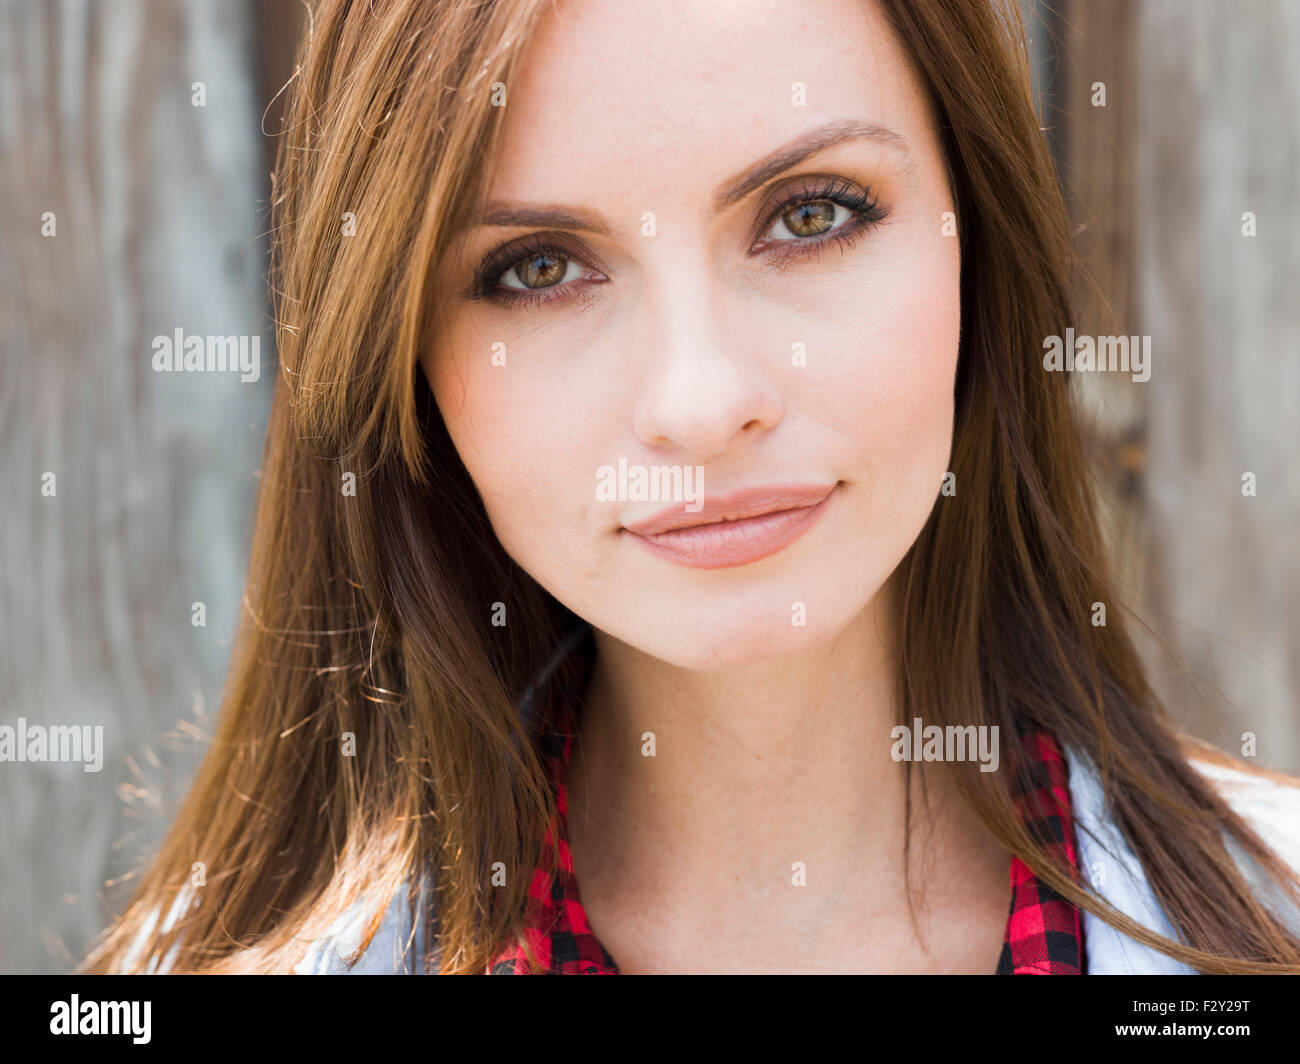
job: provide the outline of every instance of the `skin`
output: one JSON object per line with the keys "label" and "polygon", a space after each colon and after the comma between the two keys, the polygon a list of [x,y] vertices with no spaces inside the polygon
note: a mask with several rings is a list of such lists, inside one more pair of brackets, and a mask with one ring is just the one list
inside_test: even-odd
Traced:
{"label": "skin", "polygon": [[[941,767],[925,766],[931,805],[913,808],[912,862],[918,919],[909,912],[903,863],[905,767],[889,757],[897,710],[892,574],[927,520],[949,462],[960,321],[960,246],[942,222],[954,207],[935,125],[919,83],[881,14],[869,3],[670,0],[647,7],[571,0],[548,12],[509,91],[503,151],[487,187],[492,205],[541,205],[600,215],[607,234],[552,227],[473,225],[439,269],[449,299],[445,331],[422,360],[440,410],[503,547],[548,591],[596,627],[599,658],[569,776],[571,842],[583,901],[595,930],[624,972],[765,971],[993,972],[1009,909],[1008,856],[955,798]],[[783,482],[838,484],[824,515],[799,539],[774,555],[735,568],[691,569],[647,552],[621,526],[664,508],[662,503],[596,501],[596,469],[618,463],[704,467],[705,492]],[[545,283],[535,306],[468,297],[478,265],[496,246],[539,233],[573,264],[526,257],[496,287]],[[813,130],[881,126],[891,135],[850,137],[807,156],[715,213],[717,192]],[[854,210],[814,204],[811,222],[781,212],[827,180],[868,194],[885,215],[841,243],[826,236],[853,232]],[[792,886],[793,862],[806,866],[807,886]],[[656,756],[641,756],[644,732],[655,733]],[[493,344],[505,343],[506,366],[492,364]],[[807,365],[792,365],[793,344],[804,344]],[[807,87],[804,106],[791,103],[794,82]],[[806,624],[792,624],[792,604],[804,603]]]}

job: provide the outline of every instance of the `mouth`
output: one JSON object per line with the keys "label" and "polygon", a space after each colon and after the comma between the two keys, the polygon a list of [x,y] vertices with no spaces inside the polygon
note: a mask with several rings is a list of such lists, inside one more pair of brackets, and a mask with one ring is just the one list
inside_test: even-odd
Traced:
{"label": "mouth", "polygon": [[831,485],[772,485],[708,497],[699,512],[685,511],[680,504],[641,521],[627,523],[622,529],[654,554],[682,565],[698,568],[726,568],[752,563],[783,550],[806,532],[823,515],[839,483]]}

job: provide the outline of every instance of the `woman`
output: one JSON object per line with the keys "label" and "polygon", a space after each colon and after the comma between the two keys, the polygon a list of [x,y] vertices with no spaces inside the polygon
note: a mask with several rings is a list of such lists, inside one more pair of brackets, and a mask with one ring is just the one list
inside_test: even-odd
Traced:
{"label": "woman", "polygon": [[1296,845],[1297,782],[1219,764],[1176,735],[1146,683],[1104,560],[1064,374],[1043,367],[1044,340],[1072,326],[1067,218],[1032,105],[1017,9],[985,0],[633,5],[325,1],[315,8],[277,169],[274,228],[281,377],[272,416],[244,621],[217,735],[190,795],[130,907],[87,961],[87,970],[559,972],[1300,972],[1300,882],[1277,852]]}

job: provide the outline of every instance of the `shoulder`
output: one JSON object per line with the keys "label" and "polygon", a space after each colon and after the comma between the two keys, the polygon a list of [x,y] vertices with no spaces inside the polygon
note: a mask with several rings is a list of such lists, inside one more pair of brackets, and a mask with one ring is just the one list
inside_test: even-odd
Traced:
{"label": "shoulder", "polygon": [[[198,899],[192,887],[187,886],[179,889],[172,903],[164,916],[160,907],[150,911],[139,931],[125,951],[116,968],[117,972],[130,972],[143,957],[151,942],[157,937],[169,932],[188,907],[195,905]],[[157,957],[151,958],[143,974],[170,974],[180,946],[177,942],[160,961]]]}
{"label": "shoulder", "polygon": [[[294,974],[424,974],[424,954],[428,937],[423,921],[412,916],[408,889],[397,889],[386,902],[367,897],[358,900],[322,929],[305,932],[303,957],[291,967]],[[171,929],[188,905],[198,904],[197,892],[188,887],[181,890],[164,916],[160,908],[152,910],[117,969],[126,972],[138,962],[150,941]],[[161,961],[151,960],[144,974],[171,974],[179,945],[175,945]],[[416,886],[416,914],[422,913],[431,887],[427,877]],[[364,950],[360,950],[367,931],[377,920],[378,926]]]}
{"label": "shoulder", "polygon": [[[1260,838],[1283,862],[1300,876],[1300,778],[1261,768],[1229,756],[1198,740],[1184,739],[1184,750],[1192,767],[1211,784],[1223,799],[1256,833]],[[1249,879],[1259,887],[1266,901],[1271,901],[1272,890],[1259,873],[1242,855],[1236,855]],[[1299,919],[1293,926],[1300,927]]]}
{"label": "shoulder", "polygon": [[[1154,932],[1170,937],[1173,929],[1148,884],[1140,862],[1115,824],[1095,765],[1081,752],[1068,749],[1070,799],[1075,822],[1079,866],[1094,888],[1111,905]],[[1184,739],[1184,754],[1195,771],[1204,777],[1283,862],[1300,874],[1300,779],[1246,765],[1196,740]],[[1123,974],[1192,973],[1192,969],[1126,936],[1087,911],[1083,914],[1089,974]],[[1248,881],[1291,927],[1300,928],[1300,910],[1242,853],[1233,854]]]}
{"label": "shoulder", "polygon": [[356,903],[317,937],[311,940],[301,961],[293,966],[293,973],[303,975],[341,975],[436,974],[436,966],[425,971],[424,956],[430,939],[429,930],[422,918],[431,887],[427,880],[422,880],[416,889],[417,899],[414,917],[407,890],[396,890],[379,918],[379,925],[364,951],[359,952],[366,930],[373,923],[376,913],[374,906],[364,901]]}
{"label": "shoulder", "polygon": [[1264,828],[1276,826],[1279,813],[1286,818],[1283,826],[1293,835],[1300,830],[1296,815],[1300,810],[1300,778],[1260,767],[1230,756],[1200,740],[1182,736],[1183,751],[1189,763],[1214,786],[1217,792],[1237,811],[1253,821],[1257,818]]}

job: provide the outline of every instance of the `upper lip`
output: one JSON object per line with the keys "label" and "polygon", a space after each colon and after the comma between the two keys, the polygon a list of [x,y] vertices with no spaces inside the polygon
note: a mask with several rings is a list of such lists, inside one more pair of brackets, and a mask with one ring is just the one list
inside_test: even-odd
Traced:
{"label": "upper lip", "polygon": [[684,510],[681,501],[644,519],[625,523],[624,528],[640,535],[647,536],[680,529],[756,517],[772,513],[815,506],[828,496],[836,485],[775,484],[706,495],[701,509],[695,512]]}

